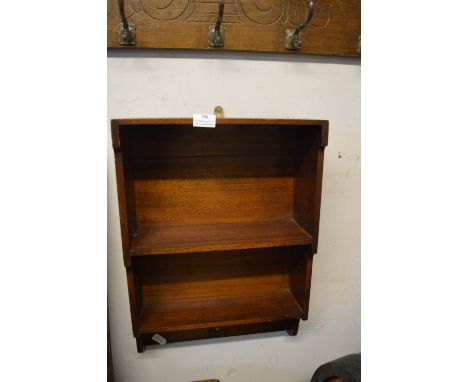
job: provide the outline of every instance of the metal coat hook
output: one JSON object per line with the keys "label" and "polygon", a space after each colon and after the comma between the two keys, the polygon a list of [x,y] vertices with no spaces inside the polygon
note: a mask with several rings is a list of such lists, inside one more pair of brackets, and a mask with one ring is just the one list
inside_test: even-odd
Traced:
{"label": "metal coat hook", "polygon": [[136,26],[132,23],[129,24],[125,14],[124,0],[118,0],[119,10],[121,21],[117,27],[119,43],[120,45],[129,46],[134,46],[136,43]]}
{"label": "metal coat hook", "polygon": [[308,10],[306,18],[304,22],[295,29],[286,29],[286,38],[285,45],[286,49],[291,50],[297,50],[301,48],[301,32],[310,22],[312,18],[313,14],[314,6],[314,0],[308,0]]}
{"label": "metal coat hook", "polygon": [[224,47],[224,33],[225,31],[222,22],[224,11],[224,0],[219,0],[218,14],[218,18],[216,24],[209,26],[208,31],[208,42],[210,46],[215,47]]}

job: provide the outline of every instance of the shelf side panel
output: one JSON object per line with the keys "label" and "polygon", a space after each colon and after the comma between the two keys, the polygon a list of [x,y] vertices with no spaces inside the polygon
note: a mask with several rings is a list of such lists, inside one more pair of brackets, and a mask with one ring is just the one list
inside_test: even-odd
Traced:
{"label": "shelf side panel", "polygon": [[325,128],[317,125],[317,128],[305,127],[298,129],[297,140],[298,144],[297,148],[296,161],[297,170],[294,180],[294,190],[293,217],[297,223],[307,231],[313,238],[313,253],[317,252],[321,197],[323,169],[324,143],[322,133],[324,130],[328,131],[328,125]]}

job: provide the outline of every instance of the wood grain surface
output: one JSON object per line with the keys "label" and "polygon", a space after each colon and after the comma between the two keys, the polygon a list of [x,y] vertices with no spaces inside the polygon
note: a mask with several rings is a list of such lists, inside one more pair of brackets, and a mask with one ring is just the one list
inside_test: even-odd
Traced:
{"label": "wood grain surface", "polygon": [[107,43],[109,48],[129,49],[142,48],[170,49],[250,51],[295,54],[308,54],[359,57],[360,37],[360,0],[316,0],[312,21],[302,32],[302,48],[296,52],[285,49],[285,31],[301,24],[306,19],[307,0],[225,0],[223,24],[225,30],[224,48],[213,48],[208,45],[208,27],[216,23],[218,7],[218,0],[125,0],[128,21],[136,25],[136,46],[131,48],[119,46],[117,32],[117,25],[120,21],[117,0],[107,0]]}
{"label": "wood grain surface", "polygon": [[190,225],[152,228],[139,232],[132,242],[130,252],[131,256],[142,255],[156,255],[174,253],[182,253],[201,252],[219,250],[228,250],[258,248],[264,248],[281,246],[305,245],[314,243],[308,233],[293,221],[288,219],[274,221],[233,224],[216,224]]}
{"label": "wood grain surface", "polygon": [[323,154],[328,138],[328,122],[312,120],[275,120],[221,119],[214,130],[193,127],[189,119],[112,120],[112,138],[115,154],[124,259],[126,270],[133,331],[139,352],[143,351],[145,345],[156,344],[151,335],[158,334],[169,342],[283,330],[296,336],[300,319],[308,319],[313,254],[317,249],[320,209]]}

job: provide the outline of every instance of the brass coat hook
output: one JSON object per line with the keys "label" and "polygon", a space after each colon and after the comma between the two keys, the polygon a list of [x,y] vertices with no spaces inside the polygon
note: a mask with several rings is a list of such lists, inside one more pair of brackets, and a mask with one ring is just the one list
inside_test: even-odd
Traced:
{"label": "brass coat hook", "polygon": [[286,35],[285,48],[289,50],[297,50],[301,48],[301,31],[309,24],[311,20],[313,15],[314,5],[314,0],[308,0],[308,10],[306,18],[304,22],[295,29],[286,29]]}
{"label": "brass coat hook", "polygon": [[222,22],[224,11],[224,0],[219,0],[218,13],[218,17],[216,25],[209,26],[208,31],[208,42],[211,47],[224,47],[224,26],[222,26]]}
{"label": "brass coat hook", "polygon": [[136,26],[131,23],[129,24],[125,14],[124,0],[118,0],[119,10],[121,21],[117,27],[118,34],[119,44],[125,46],[132,46],[136,44]]}

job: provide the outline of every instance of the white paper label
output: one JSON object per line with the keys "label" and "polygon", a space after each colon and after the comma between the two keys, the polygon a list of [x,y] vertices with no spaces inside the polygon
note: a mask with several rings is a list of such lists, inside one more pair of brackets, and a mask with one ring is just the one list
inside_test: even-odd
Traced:
{"label": "white paper label", "polygon": [[161,345],[165,345],[167,342],[167,340],[162,336],[156,333],[152,337],[153,341],[154,341]]}
{"label": "white paper label", "polygon": [[194,114],[193,117],[193,125],[194,127],[198,127],[215,128],[216,126],[216,116],[213,114]]}

